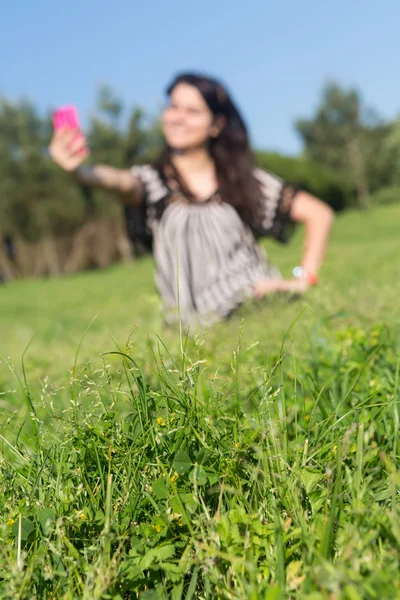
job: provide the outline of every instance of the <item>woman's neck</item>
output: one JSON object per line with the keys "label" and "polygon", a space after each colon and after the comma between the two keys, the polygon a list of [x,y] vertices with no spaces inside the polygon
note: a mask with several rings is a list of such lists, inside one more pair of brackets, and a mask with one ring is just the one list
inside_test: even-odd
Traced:
{"label": "woman's neck", "polygon": [[207,199],[213,195],[218,188],[218,182],[216,174],[215,164],[213,159],[205,148],[198,148],[183,152],[172,152],[170,156],[170,160],[180,176],[182,182],[186,188],[197,200],[202,201]]}
{"label": "woman's neck", "polygon": [[189,173],[195,174],[200,172],[209,171],[210,169],[214,170],[214,162],[208,151],[204,148],[196,148],[180,152],[171,152],[171,161],[177,170],[182,174]]}

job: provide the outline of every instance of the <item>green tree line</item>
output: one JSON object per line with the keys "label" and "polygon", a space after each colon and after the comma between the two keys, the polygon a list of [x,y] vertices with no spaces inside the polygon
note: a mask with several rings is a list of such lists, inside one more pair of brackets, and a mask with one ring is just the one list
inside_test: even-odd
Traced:
{"label": "green tree line", "polygon": [[[374,203],[397,202],[400,198],[400,121],[383,122],[373,110],[366,108],[358,91],[342,89],[336,82],[326,86],[315,113],[308,119],[300,118],[294,123],[303,143],[303,151],[299,156],[291,157],[259,150],[255,154],[258,165],[274,172],[291,184],[307,190],[328,202],[336,211],[351,207],[367,208]],[[21,239],[30,244],[76,235],[87,223],[123,221],[123,213],[120,206],[101,191],[89,191],[77,185],[70,176],[62,172],[49,158],[47,149],[52,132],[51,112],[42,116],[33,103],[26,101],[12,102],[3,97],[0,101],[0,237]],[[126,107],[108,86],[99,89],[95,111],[85,130],[91,152],[90,160],[122,167],[148,162],[156,157],[162,145],[162,139],[159,122],[136,107]],[[46,252],[52,251],[49,243]]]}

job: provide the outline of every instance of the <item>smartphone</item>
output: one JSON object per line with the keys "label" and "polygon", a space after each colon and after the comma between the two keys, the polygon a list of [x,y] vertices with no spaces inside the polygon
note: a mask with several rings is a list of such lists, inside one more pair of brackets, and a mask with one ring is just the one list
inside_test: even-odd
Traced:
{"label": "smartphone", "polygon": [[[54,111],[52,117],[54,128],[56,131],[64,127],[71,129],[76,130],[75,141],[76,139],[85,138],[81,130],[79,118],[77,108],[73,105],[65,105]],[[85,152],[89,151],[85,142],[85,146],[79,152]]]}
{"label": "smartphone", "polygon": [[67,105],[60,108],[53,112],[53,123],[55,130],[57,130],[63,127],[80,130],[80,126],[78,114],[76,107],[72,105]]}

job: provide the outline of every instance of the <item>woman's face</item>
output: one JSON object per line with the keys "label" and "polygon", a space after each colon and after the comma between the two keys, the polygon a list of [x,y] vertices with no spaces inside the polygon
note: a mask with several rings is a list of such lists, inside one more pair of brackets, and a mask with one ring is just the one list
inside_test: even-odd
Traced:
{"label": "woman's face", "polygon": [[211,112],[201,94],[196,87],[190,85],[185,83],[180,83],[173,90],[170,96],[170,103],[163,113],[162,122],[164,136],[169,147],[178,150],[186,150],[203,146],[208,141],[210,137],[214,137],[219,134],[219,129]]}

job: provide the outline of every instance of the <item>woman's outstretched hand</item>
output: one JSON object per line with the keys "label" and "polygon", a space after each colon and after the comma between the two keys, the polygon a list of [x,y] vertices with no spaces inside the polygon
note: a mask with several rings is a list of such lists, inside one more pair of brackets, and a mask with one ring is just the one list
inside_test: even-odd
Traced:
{"label": "woman's outstretched hand", "polygon": [[74,171],[82,164],[89,154],[85,138],[81,132],[77,130],[73,130],[69,128],[62,128],[57,131],[54,134],[49,147],[49,152],[54,162],[58,164],[63,170],[70,172]]}
{"label": "woman's outstretched hand", "polygon": [[303,294],[308,289],[309,285],[307,281],[302,279],[292,279],[286,280],[272,279],[270,280],[266,279],[258,282],[254,287],[254,294],[256,298],[260,298],[264,296],[273,294],[277,292],[290,292],[299,294]]}

